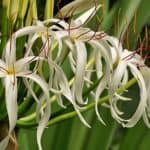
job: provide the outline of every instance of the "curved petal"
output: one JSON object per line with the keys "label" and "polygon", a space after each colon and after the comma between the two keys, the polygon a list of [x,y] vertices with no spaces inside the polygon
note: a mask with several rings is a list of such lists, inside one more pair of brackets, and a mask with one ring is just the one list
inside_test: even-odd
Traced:
{"label": "curved petal", "polygon": [[0,143],[0,148],[3,150],[5,150],[8,144],[10,136],[11,136],[11,134],[15,127],[17,119],[17,111],[18,107],[17,102],[17,79],[13,76],[6,76],[4,80],[5,88],[5,93],[6,103],[7,113],[8,111],[9,127],[8,136],[5,137]]}
{"label": "curved petal", "polygon": [[143,78],[141,72],[134,66],[136,65],[130,64],[127,65],[130,67],[131,72],[136,79],[140,89],[140,99],[139,104],[135,112],[132,116],[127,123],[128,124],[123,124],[123,126],[128,127],[132,127],[138,122],[142,115],[145,109],[146,105],[147,95],[146,86]]}
{"label": "curved petal", "polygon": [[16,41],[15,37],[16,39],[15,35],[12,35],[8,42],[7,41],[6,47],[4,51],[5,59],[6,63],[8,66],[7,67],[13,66],[11,65],[15,62],[16,58]]}
{"label": "curved petal", "polygon": [[[90,5],[90,9],[89,9],[80,16],[79,17],[75,19],[75,23],[78,24],[85,24],[88,20],[89,22],[91,18],[92,20],[92,18],[96,13],[101,6],[102,5],[97,5],[99,6],[95,6],[91,8],[91,7]],[[92,6],[92,3],[91,4]]]}
{"label": "curved petal", "polygon": [[54,62],[49,59],[48,58],[48,62],[51,64],[49,65],[55,68],[55,70],[56,74],[55,77],[58,83],[59,83],[59,87],[63,90],[62,92],[65,97],[70,101],[78,115],[82,123],[86,126],[90,128],[90,125],[86,122],[81,113],[79,110],[79,106],[75,103],[75,101],[74,97],[73,97],[69,87],[69,84],[66,77],[60,67],[54,63]]}
{"label": "curved petal", "polygon": [[60,67],[51,60],[49,58],[48,61],[49,65],[55,69],[55,79],[56,79],[59,86],[62,91],[62,93],[71,103],[73,100],[73,98],[70,90],[68,81],[64,73]]}
{"label": "curved petal", "polygon": [[29,91],[29,92],[37,103],[39,102],[39,100],[36,95],[32,88],[27,79],[25,79],[23,80],[25,85]]}
{"label": "curved petal", "polygon": [[48,86],[45,82],[45,81],[41,79],[38,75],[34,74],[29,74],[31,75],[22,75],[22,77],[28,78],[32,80],[38,84],[42,89],[44,92],[45,97],[40,100],[38,104],[37,111],[37,113],[40,113],[40,111],[44,102],[45,102],[44,98],[46,97],[46,106],[44,110],[45,111],[42,115],[39,121],[39,124],[37,130],[37,141],[39,149],[42,150],[41,143],[41,139],[44,129],[46,126],[50,116],[50,108],[49,95]]}
{"label": "curved petal", "polygon": [[[97,41],[91,40],[90,43],[93,48],[98,52],[96,53],[100,53],[101,54],[99,59],[101,59],[101,57],[103,57],[105,61],[106,65],[105,64],[104,77],[103,75],[102,79],[97,87],[95,94],[95,107],[96,113],[98,117],[99,120],[105,125],[105,124],[100,115],[98,111],[98,102],[99,98],[106,87],[108,85],[109,87],[110,83],[110,77],[112,66],[112,61],[109,55],[109,54],[103,45],[103,44]],[[101,68],[98,68],[96,69],[100,69],[101,72]]]}
{"label": "curved petal", "polygon": [[45,58],[44,57],[32,56],[27,56],[29,57],[25,57],[20,59],[16,61],[14,65],[16,73],[17,74],[21,74],[21,72],[23,72],[27,71],[28,65],[35,61],[38,61],[42,60],[42,62]]}
{"label": "curved petal", "polygon": [[18,109],[17,100],[17,78],[16,78],[13,76],[6,76],[5,81],[5,92],[6,102],[6,106],[8,114],[9,122],[9,132],[10,134],[13,130],[16,124],[17,118],[17,107]]}
{"label": "curved petal", "polygon": [[96,63],[95,61],[96,69],[97,76],[98,78],[102,77],[103,73],[102,67],[103,69],[102,64],[102,58],[101,53],[96,50],[95,53],[95,59]]}
{"label": "curved petal", "polygon": [[75,80],[73,86],[73,91],[75,98],[79,104],[86,104],[86,101],[85,103],[82,97],[84,82],[85,71],[87,60],[87,51],[84,43],[83,43],[79,41],[75,40],[75,42],[76,50],[75,48],[76,54],[76,67]]}
{"label": "curved petal", "polygon": [[47,28],[45,27],[34,25],[32,26],[28,26],[21,29],[20,29],[14,33],[14,35],[16,38],[27,35],[34,33],[47,31]]}
{"label": "curved petal", "polygon": [[121,60],[118,64],[118,65],[114,71],[112,79],[112,89],[116,90],[121,83],[122,80],[124,76],[125,71],[127,67],[127,66],[126,62],[122,61]]}
{"label": "curved petal", "polygon": [[31,53],[32,47],[34,43],[39,36],[36,32],[35,34],[29,36],[28,41],[26,45],[26,50],[24,56],[25,57],[26,57]]}

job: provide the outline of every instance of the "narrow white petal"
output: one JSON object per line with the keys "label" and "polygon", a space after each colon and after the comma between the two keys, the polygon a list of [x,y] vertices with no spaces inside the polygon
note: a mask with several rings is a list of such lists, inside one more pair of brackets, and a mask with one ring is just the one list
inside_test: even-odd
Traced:
{"label": "narrow white petal", "polygon": [[[96,14],[97,10],[102,6],[100,5],[96,6],[98,7],[95,6],[91,8],[84,13],[82,15],[75,19],[75,23],[79,24],[83,24],[88,20],[89,22],[91,18],[92,20],[92,17]],[[92,6],[92,3],[91,4]],[[82,5],[82,7],[83,7],[83,6]]]}
{"label": "narrow white petal", "polygon": [[73,101],[73,98],[70,90],[68,81],[64,73],[60,67],[51,60],[49,58],[48,61],[49,65],[55,69],[55,79],[58,83],[59,86],[62,91],[62,93],[69,101]]}
{"label": "narrow white petal", "polygon": [[87,61],[87,53],[86,49],[85,44],[79,41],[75,41],[76,51],[76,58],[77,56],[76,60],[77,58],[76,63],[76,68],[75,81],[73,86],[73,90],[75,95],[74,95],[76,99],[79,104],[85,104],[86,102],[85,103],[82,97],[84,82],[85,70],[86,65]]}
{"label": "narrow white petal", "polygon": [[96,114],[98,118],[102,124],[106,125],[101,116],[100,115],[98,108],[98,102],[100,97],[102,93],[106,87],[107,83],[107,77],[105,76],[100,82],[97,88],[96,87],[95,98],[95,108]]}
{"label": "narrow white petal", "polygon": [[[50,105],[48,101],[46,101],[46,108],[44,109],[44,113],[41,117],[40,122],[39,120],[39,124],[37,128],[37,141],[39,149],[40,150],[42,150],[41,142],[41,138],[45,128],[47,125],[48,119],[49,121],[50,113],[50,109],[49,105]],[[40,104],[39,104],[40,106],[42,105]],[[41,99],[40,101],[42,101]]]}
{"label": "narrow white petal", "polygon": [[11,133],[14,129],[16,124],[17,118],[17,107],[18,109],[17,100],[17,79],[13,76],[7,76],[4,81],[5,85],[5,90],[6,106],[8,115],[9,123],[9,127],[8,136],[5,137],[0,143],[0,148],[1,150],[5,150],[8,144],[10,136],[11,136]]}
{"label": "narrow white petal", "polygon": [[28,65],[34,61],[39,60],[43,59],[41,58],[43,57],[30,56],[29,57],[25,57],[20,59],[16,61],[14,65],[16,70],[16,72],[20,72],[20,71],[24,70],[24,68],[28,66]]}
{"label": "narrow white petal", "polygon": [[17,107],[18,109],[17,100],[17,79],[13,76],[7,76],[5,79],[5,92],[6,102],[6,106],[8,114],[9,122],[9,133],[11,133],[15,127],[17,119]]}
{"label": "narrow white petal", "polygon": [[73,59],[73,54],[71,52],[69,55],[69,60],[71,68],[74,74],[76,71],[76,63],[74,57]]}
{"label": "narrow white petal", "polygon": [[[22,80],[24,81],[25,85],[29,91],[29,92],[37,103],[39,102],[39,100],[36,95],[33,89],[32,90],[32,85],[30,85],[29,81],[26,79]],[[22,75],[23,75],[23,74],[22,73]]]}
{"label": "narrow white petal", "polygon": [[6,66],[5,62],[1,59],[0,60],[0,70],[2,68],[6,68]]}
{"label": "narrow white petal", "polygon": [[79,110],[79,106],[76,104],[71,92],[69,86],[69,84],[66,77],[60,67],[54,63],[54,62],[49,59],[50,66],[53,66],[55,69],[56,74],[55,77],[58,83],[59,83],[59,87],[63,90],[62,92],[65,97],[70,101],[78,115],[81,121],[82,123],[83,121],[83,124],[90,128],[90,126],[85,120]]}
{"label": "narrow white petal", "polygon": [[119,87],[117,86],[120,86],[121,82],[125,72],[127,66],[126,62],[122,61],[120,61],[117,66],[117,67],[114,72],[112,82],[113,87],[111,88],[114,88],[115,90]]}
{"label": "narrow white petal", "polygon": [[132,116],[127,124],[124,124],[125,127],[132,127],[138,122],[142,115],[145,109],[146,104],[147,96],[146,86],[143,78],[141,72],[134,66],[136,65],[130,64],[127,65],[130,67],[131,72],[136,79],[140,89],[140,97],[139,104],[135,112]]}
{"label": "narrow white petal", "polygon": [[[52,80],[54,80],[53,84],[54,88],[59,89],[60,87],[61,91],[61,93],[55,93],[58,104],[62,107],[65,108],[67,107],[63,104],[62,93],[63,95],[63,89],[61,89],[62,87],[59,86],[59,82],[57,78],[56,77]],[[55,74],[55,76],[56,76],[56,75]]]}
{"label": "narrow white petal", "polygon": [[8,42],[7,41],[6,47],[4,52],[6,64],[9,66],[10,66],[15,62],[16,58],[16,40],[14,35],[12,35]]}
{"label": "narrow white petal", "polygon": [[[44,109],[44,113],[43,113],[39,122],[39,124],[37,130],[37,141],[39,149],[42,150],[41,143],[41,139],[44,129],[46,126],[50,116],[50,110],[49,95],[48,86],[45,82],[45,81],[41,79],[38,75],[34,74],[29,74],[31,75],[23,75],[23,77],[28,78],[32,80],[38,84],[42,89],[44,92],[45,97],[46,97],[46,108]],[[41,113],[38,110],[40,110],[43,104],[43,103],[45,100],[43,100],[43,99],[39,101],[37,111],[37,113]]]}
{"label": "narrow white petal", "polygon": [[47,28],[46,27],[36,26],[28,26],[26,27],[25,27],[21,29],[20,29],[14,33],[14,34],[16,38],[27,35],[31,34],[39,32],[37,33],[42,32],[48,31],[47,30]]}
{"label": "narrow white petal", "polygon": [[122,85],[125,85],[128,81],[129,77],[128,72],[128,70],[125,70],[124,75],[122,81]]}
{"label": "narrow white petal", "polygon": [[61,57],[63,57],[65,53],[64,52],[63,48],[62,39],[56,37],[56,39],[58,43],[58,50],[56,58],[55,57],[55,62],[59,62],[60,59],[61,61]]}
{"label": "narrow white petal", "polygon": [[132,99],[131,98],[122,96],[116,93],[115,94],[116,98],[124,101],[131,101]]}
{"label": "narrow white petal", "polygon": [[30,52],[31,54],[32,47],[34,43],[39,36],[36,32],[35,34],[29,36],[28,41],[26,45],[26,51],[24,56],[26,57],[29,56]]}
{"label": "narrow white petal", "polygon": [[[95,107],[96,113],[98,117],[99,120],[105,125],[105,124],[100,115],[98,109],[98,102],[99,98],[106,87],[108,85],[109,87],[110,81],[110,74],[112,66],[111,67],[112,63],[112,62],[109,55],[107,51],[107,48],[106,50],[102,43],[100,43],[97,41],[92,40],[90,43],[92,46],[97,52],[98,53],[102,54],[98,56],[100,56],[99,60],[100,59],[103,57],[105,61],[106,65],[105,66],[104,74],[103,72],[104,75],[97,88],[95,94],[95,104],[96,102]],[[101,71],[102,71],[102,68],[96,68]]]}
{"label": "narrow white petal", "polygon": [[91,127],[86,121],[83,117],[82,115],[76,106],[74,105],[75,110],[77,113],[77,114],[79,117],[82,123],[89,128],[91,128]]}
{"label": "narrow white petal", "polygon": [[114,106],[112,106],[118,116],[123,115],[125,113],[123,112],[118,108],[117,104],[119,100],[117,98],[113,101],[112,105]]}
{"label": "narrow white petal", "polygon": [[96,67],[96,71],[98,79],[99,78],[103,75],[102,64],[102,58],[101,60],[102,57],[100,53],[101,52],[96,51],[95,53],[95,57],[96,61],[95,59],[96,63],[95,61]]}

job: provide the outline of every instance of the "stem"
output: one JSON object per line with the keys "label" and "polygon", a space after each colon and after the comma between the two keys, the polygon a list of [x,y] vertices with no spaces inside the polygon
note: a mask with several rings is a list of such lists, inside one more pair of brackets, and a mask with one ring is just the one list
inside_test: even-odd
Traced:
{"label": "stem", "polygon": [[[76,111],[71,111],[73,112],[66,113],[62,115],[60,115],[54,118],[49,121],[47,126],[50,126],[56,123],[58,123],[64,120],[66,120],[72,118],[77,115]],[[122,94],[124,91],[125,90],[129,88],[136,83],[136,79],[134,78],[131,79],[131,80],[126,83],[128,84],[126,84],[117,90],[118,95],[119,94]],[[37,125],[36,123],[28,123],[21,120],[18,120],[17,122],[17,126],[20,127],[33,127]],[[94,102],[90,104],[85,107],[83,107],[85,108],[81,110],[82,113],[87,111],[93,108],[94,106],[95,108],[95,102]],[[105,96],[99,100],[98,105],[99,105],[108,101],[109,97],[108,95],[106,96]]]}
{"label": "stem", "polygon": [[54,10],[54,0],[46,0],[45,10],[45,14],[44,18],[46,19],[53,18]]}

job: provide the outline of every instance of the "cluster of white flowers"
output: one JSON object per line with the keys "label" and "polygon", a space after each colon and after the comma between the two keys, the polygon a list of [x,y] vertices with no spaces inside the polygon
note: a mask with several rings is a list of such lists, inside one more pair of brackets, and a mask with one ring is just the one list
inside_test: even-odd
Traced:
{"label": "cluster of white flowers", "polygon": [[[38,125],[37,132],[37,140],[39,149],[42,149],[40,141],[43,131],[46,126],[51,114],[50,102],[49,98],[51,93],[56,95],[58,104],[64,108],[63,97],[65,97],[72,105],[80,119],[86,126],[91,127],[85,120],[80,112],[89,102],[83,98],[83,92],[84,86],[88,87],[92,85],[94,80],[100,80],[100,81],[96,88],[90,93],[95,101],[95,107],[96,113],[101,122],[104,123],[98,111],[98,101],[100,98],[103,91],[108,89],[109,97],[109,105],[113,118],[125,127],[131,127],[135,125],[139,119],[143,116],[145,123],[150,127],[150,95],[148,95],[150,92],[150,69],[144,65],[144,60],[141,59],[140,55],[122,48],[121,44],[117,38],[110,36],[103,32],[95,32],[88,28],[82,27],[94,16],[95,6],[74,20],[72,20],[68,23],[61,19],[50,19],[43,21],[36,21],[34,25],[25,27],[13,33],[4,50],[3,57],[0,61],[0,77],[2,78],[5,89],[5,98],[9,121],[9,134],[0,144],[0,149],[5,149],[8,143],[11,133],[15,127],[17,119],[17,112],[18,108],[17,99],[18,92],[17,91],[17,79],[21,78],[29,92],[33,97],[37,103],[37,107],[36,112]],[[117,93],[117,89],[127,83],[129,79],[129,75],[132,75],[137,81],[140,91],[140,99],[136,111],[130,118],[126,119],[122,117],[123,113],[117,106],[118,101],[128,101],[133,99],[121,96]],[[24,36],[28,37],[25,47],[26,50],[23,57],[16,60],[16,46],[17,39]],[[68,77],[62,68],[61,65],[66,58],[69,60],[69,64],[73,74],[74,74],[74,79],[70,85]],[[43,63],[47,63],[49,68],[49,75],[48,79],[42,75],[38,68]],[[37,84],[43,90],[43,94],[39,99],[37,96],[33,88],[31,80]],[[40,53],[37,55],[34,50],[37,44]],[[92,60],[91,64],[87,67],[88,60]],[[39,44],[36,40],[40,38],[42,42]],[[33,62],[35,63],[35,67],[30,67]],[[44,102],[46,105],[43,107]],[[43,45],[40,48],[39,45]]]}

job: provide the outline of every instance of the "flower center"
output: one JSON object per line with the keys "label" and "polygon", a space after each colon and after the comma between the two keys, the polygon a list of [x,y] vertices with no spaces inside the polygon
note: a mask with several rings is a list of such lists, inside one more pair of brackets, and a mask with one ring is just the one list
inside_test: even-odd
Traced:
{"label": "flower center", "polygon": [[42,32],[38,32],[38,34],[40,37],[44,36],[45,37],[49,37],[51,35],[47,32],[49,31],[40,31]]}
{"label": "flower center", "polygon": [[15,71],[11,69],[8,69],[7,72],[8,75],[11,75],[15,73]]}
{"label": "flower center", "polygon": [[6,71],[7,71],[7,75],[14,75],[15,74],[15,70],[14,65],[9,67],[8,67]]}

